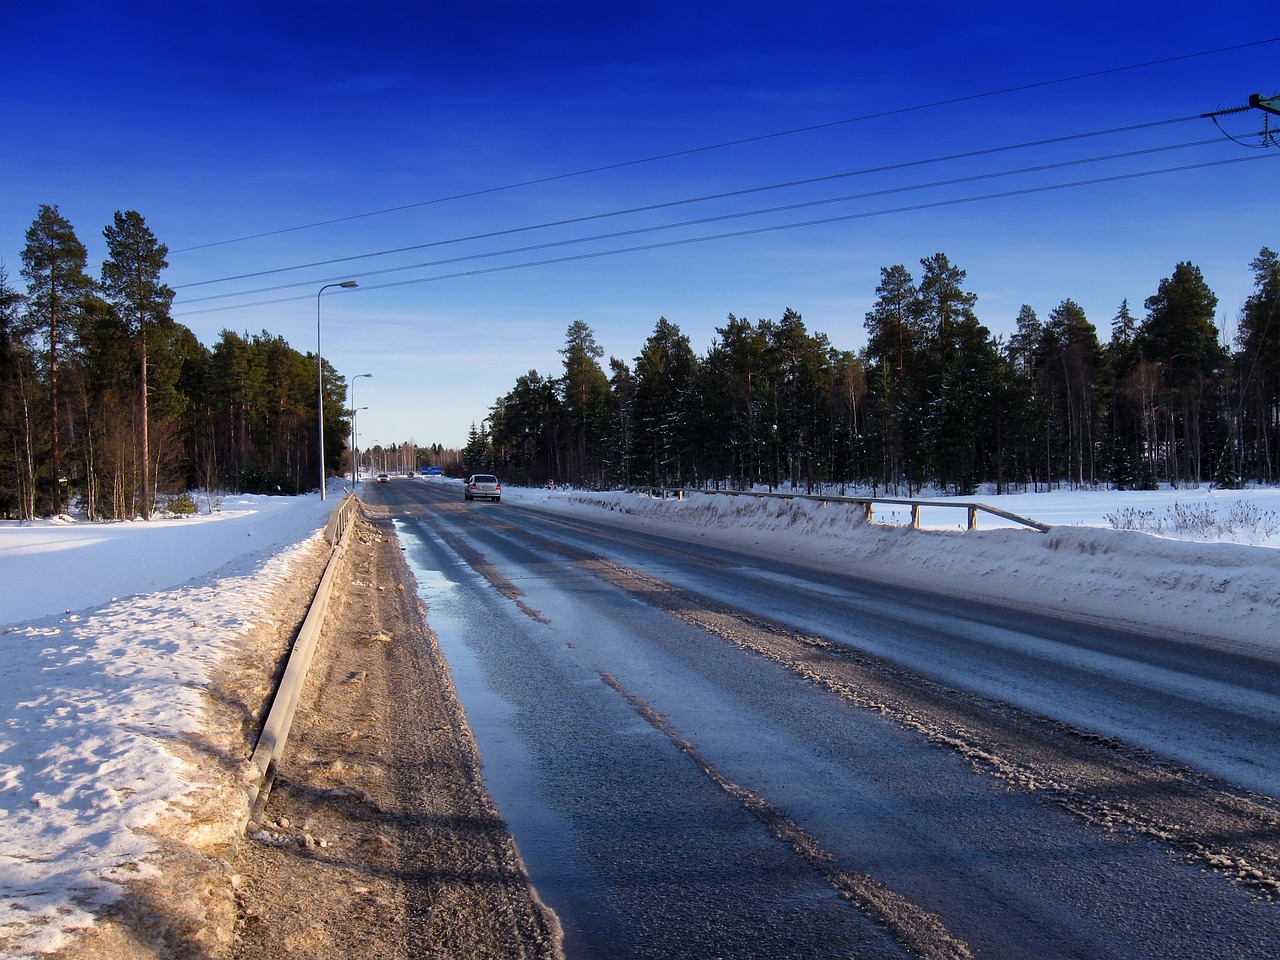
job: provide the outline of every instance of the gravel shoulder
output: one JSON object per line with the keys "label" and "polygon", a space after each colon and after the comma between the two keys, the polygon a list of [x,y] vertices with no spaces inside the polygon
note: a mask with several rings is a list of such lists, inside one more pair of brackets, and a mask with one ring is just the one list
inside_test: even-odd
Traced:
{"label": "gravel shoulder", "polygon": [[553,958],[562,956],[559,922],[537,897],[504,822],[483,786],[479,756],[438,644],[428,626],[389,519],[367,514],[352,529],[311,670],[262,820],[243,832],[247,760],[279,674],[329,554],[321,543],[308,553],[279,592],[275,609],[252,631],[209,691],[209,725],[200,740],[175,745],[206,782],[152,831],[157,852],[93,928],[54,956],[55,960],[190,958],[194,960],[247,960],[265,957],[348,958]]}
{"label": "gravel shoulder", "polygon": [[374,516],[356,524],[346,562],[345,586],[331,607],[291,737],[260,824],[253,824],[232,862],[241,878],[235,957],[304,956],[311,958],[381,957],[558,957],[560,936],[554,916],[538,902],[511,837],[481,782],[479,757],[435,637],[430,631],[389,521]]}

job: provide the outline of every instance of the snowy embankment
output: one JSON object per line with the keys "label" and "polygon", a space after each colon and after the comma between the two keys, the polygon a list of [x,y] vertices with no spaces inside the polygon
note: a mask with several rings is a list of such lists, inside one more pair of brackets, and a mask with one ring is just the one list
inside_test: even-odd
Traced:
{"label": "snowy embankment", "polygon": [[[858,507],[813,501],[697,494],[680,501],[627,494],[558,493],[506,490],[503,497],[566,510],[607,511],[637,524],[677,524],[743,550],[759,550],[876,579],[1164,635],[1182,635],[1210,644],[1272,655],[1280,652],[1280,489],[1238,491],[1172,490],[1145,492],[1061,491],[988,498],[1002,509],[1055,526],[1046,534],[980,513],[978,531],[964,532],[964,509],[923,509],[920,532],[910,529],[908,508],[876,505],[876,523],[865,524]],[[1113,528],[1109,516],[1126,522],[1137,518],[1164,534]]]}
{"label": "snowy embankment", "polygon": [[288,574],[294,557],[320,534],[333,502],[314,496],[295,498],[239,497],[225,499],[218,514],[150,522],[95,524],[53,520],[0,524],[0,852],[0,956],[30,956],[58,947],[73,928],[92,922],[92,908],[119,895],[113,880],[145,875],[154,844],[139,831],[162,818],[184,818],[183,799],[195,789],[191,767],[178,753],[184,739],[200,732],[206,722],[203,692],[220,661],[269,609],[276,586]]}
{"label": "snowy embankment", "polygon": [[[0,523],[0,946],[4,957],[28,956],[57,947],[75,927],[92,922],[92,908],[117,896],[116,880],[144,874],[153,845],[140,830],[162,817],[184,818],[184,799],[200,788],[179,746],[209,722],[203,694],[211,676],[269,609],[273,593],[322,526],[342,487],[326,503],[317,498],[227,498],[219,513],[181,520],[110,524],[64,522]],[[673,524],[700,537],[874,577],[1182,635],[1274,656],[1280,652],[1280,532],[1269,527],[1280,508],[1280,491],[1165,491],[1158,493],[1059,493],[999,498],[1000,508],[1058,525],[1047,535],[1006,526],[963,533],[963,511],[925,510],[921,533],[902,527],[906,514],[878,507],[876,524],[866,525],[855,510],[810,502],[700,496],[679,503],[626,494],[569,493],[506,488],[503,499],[599,517],[601,510],[652,530]],[[1197,505],[1226,519],[1236,502],[1248,503],[1263,522],[1212,536],[1237,542],[1194,542],[1112,528],[1106,517],[1127,509],[1162,518],[1174,504]]]}

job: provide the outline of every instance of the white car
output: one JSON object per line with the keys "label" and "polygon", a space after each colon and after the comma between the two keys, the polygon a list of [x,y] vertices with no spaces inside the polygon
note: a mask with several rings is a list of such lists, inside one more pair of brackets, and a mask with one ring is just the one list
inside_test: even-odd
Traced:
{"label": "white car", "polygon": [[378,483],[388,483],[390,478],[388,474],[384,472],[377,474],[376,481]]}
{"label": "white car", "polygon": [[501,500],[501,485],[496,476],[485,474],[474,474],[466,479],[464,490],[464,500],[470,501],[478,498],[491,499],[496,502]]}

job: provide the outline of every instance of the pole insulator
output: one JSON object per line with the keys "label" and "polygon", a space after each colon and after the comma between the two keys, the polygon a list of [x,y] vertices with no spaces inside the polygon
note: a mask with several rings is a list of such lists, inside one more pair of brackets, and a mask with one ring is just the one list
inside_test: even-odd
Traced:
{"label": "pole insulator", "polygon": [[1252,103],[1248,105],[1244,105],[1233,108],[1228,108],[1201,114],[1199,117],[1212,119],[1223,116],[1232,115],[1246,112],[1251,109]]}

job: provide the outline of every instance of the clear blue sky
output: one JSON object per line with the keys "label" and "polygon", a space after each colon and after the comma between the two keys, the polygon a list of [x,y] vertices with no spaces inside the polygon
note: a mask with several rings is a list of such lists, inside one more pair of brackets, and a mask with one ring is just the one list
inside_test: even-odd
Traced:
{"label": "clear blue sky", "polygon": [[[406,440],[457,445],[522,372],[558,375],[565,329],[578,318],[592,326],[605,353],[631,362],[661,315],[678,324],[702,353],[727,315],[776,319],[790,306],[840,348],[859,349],[881,267],[903,262],[918,276],[920,258],[942,251],[967,272],[981,321],[1006,336],[1023,302],[1044,316],[1066,297],[1080,303],[1104,340],[1123,298],[1140,318],[1143,302],[1183,259],[1200,265],[1230,332],[1252,284],[1248,263],[1264,245],[1276,248],[1280,149],[1249,150],[1201,119],[930,164],[917,161],[1188,117],[1280,91],[1280,23],[1255,6],[1250,13],[1197,3],[929,3],[585,2],[148,2],[5,3],[0,86],[7,94],[0,168],[0,260],[19,284],[20,250],[40,203],[57,204],[88,246],[95,273],[104,254],[102,231],[115,210],[137,209],[171,253],[167,281],[179,291],[174,314],[210,346],[223,329],[280,334],[302,352],[315,350],[316,291],[327,282],[357,277],[361,289],[323,295],[323,353],[343,375],[375,374],[357,385],[362,446]],[[461,238],[875,167],[896,169],[638,213],[446,244]],[[470,271],[829,218],[835,222],[538,266],[415,282]],[[507,250],[881,191],[899,192],[518,253]],[[1246,162],[948,206],[942,201],[1240,158]],[[1159,147],[1176,150],[947,185],[925,185]],[[1221,122],[1248,143],[1264,119],[1257,111]]]}

